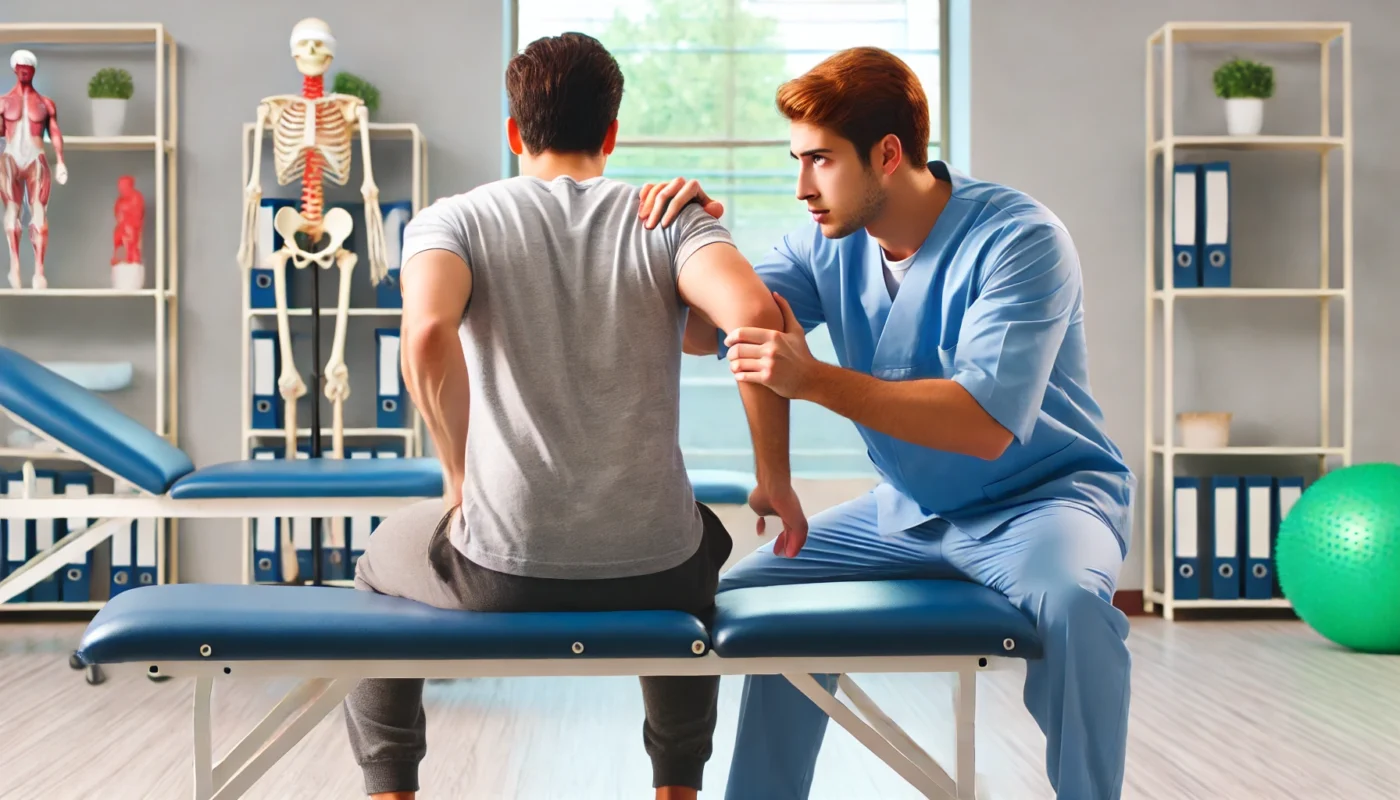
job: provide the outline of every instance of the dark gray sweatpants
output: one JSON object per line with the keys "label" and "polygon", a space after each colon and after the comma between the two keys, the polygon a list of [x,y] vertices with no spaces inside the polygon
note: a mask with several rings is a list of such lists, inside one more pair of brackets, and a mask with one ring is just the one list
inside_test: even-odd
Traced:
{"label": "dark gray sweatpants", "polygon": [[[679,610],[705,617],[713,607],[719,572],[732,550],[732,540],[720,520],[705,505],[696,503],[704,522],[704,538],[698,552],[682,565],[660,573],[620,579],[568,580],[519,577],[484,569],[462,556],[447,539],[452,516],[444,513],[441,500],[429,500],[408,507],[385,519],[375,531],[357,565],[355,588],[407,598],[442,608],[481,611],[528,611]],[[346,719],[352,751],[363,772],[366,794],[419,791],[418,767],[426,752],[426,719],[422,701],[422,679],[373,679],[361,681],[346,699]],[[641,679],[645,710],[642,741],[653,765],[653,786],[687,786],[700,790],[704,766],[712,754],[719,677],[696,677],[650,677]]]}

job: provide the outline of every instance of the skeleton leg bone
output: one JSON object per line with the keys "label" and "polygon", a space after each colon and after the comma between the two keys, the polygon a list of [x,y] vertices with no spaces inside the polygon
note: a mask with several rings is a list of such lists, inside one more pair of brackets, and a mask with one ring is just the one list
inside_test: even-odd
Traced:
{"label": "skeleton leg bone", "polygon": [[297,423],[296,406],[298,399],[306,394],[307,388],[294,364],[287,300],[287,278],[285,266],[290,253],[285,249],[274,254],[270,260],[274,276],[274,289],[277,311],[279,347],[282,363],[281,373],[278,382],[278,388],[284,402],[286,458],[293,459],[297,457]]}

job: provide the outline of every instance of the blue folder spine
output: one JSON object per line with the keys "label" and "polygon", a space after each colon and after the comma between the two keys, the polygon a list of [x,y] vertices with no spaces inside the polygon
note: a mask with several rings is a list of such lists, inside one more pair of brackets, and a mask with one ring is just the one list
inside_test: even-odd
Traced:
{"label": "blue folder spine", "polygon": [[1240,499],[1241,478],[1237,476],[1215,476],[1211,479],[1212,495],[1212,527],[1213,555],[1211,592],[1213,599],[1230,600],[1239,599],[1241,591],[1239,548],[1240,531],[1243,526],[1244,503]]}
{"label": "blue folder spine", "polygon": [[1199,165],[1194,164],[1177,164],[1174,169],[1174,197],[1172,223],[1173,258],[1172,279],[1173,286],[1180,288],[1200,287],[1202,281],[1201,270],[1200,226],[1201,184]]}
{"label": "blue folder spine", "polygon": [[1229,162],[1220,161],[1203,164],[1201,173],[1202,195],[1201,211],[1202,224],[1198,239],[1201,243],[1202,286],[1221,288],[1232,286],[1232,272],[1230,196],[1231,175]]}
{"label": "blue folder spine", "polygon": [[1176,476],[1174,480],[1173,533],[1174,545],[1173,562],[1173,598],[1180,600],[1194,600],[1200,597],[1201,577],[1199,571],[1199,519],[1201,479],[1191,476]]}

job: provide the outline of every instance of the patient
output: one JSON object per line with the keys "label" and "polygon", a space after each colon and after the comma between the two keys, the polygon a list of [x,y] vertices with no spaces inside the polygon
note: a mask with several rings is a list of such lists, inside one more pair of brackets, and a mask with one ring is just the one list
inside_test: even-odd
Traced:
{"label": "patient", "polygon": [[[678,443],[680,358],[687,313],[697,313],[720,328],[782,327],[781,311],[724,229],[698,205],[687,208],[671,228],[648,230],[638,216],[639,190],[602,176],[616,141],[623,77],[613,57],[592,37],[568,34],[536,41],[511,60],[507,70],[509,144],[520,157],[521,175],[440,200],[416,216],[406,229],[403,250],[402,369],[443,466],[446,498],[411,506],[382,523],[357,566],[356,587],[447,608],[489,611],[672,609],[703,615],[712,608],[720,569],[733,544],[715,514],[695,500]],[[366,680],[346,700],[347,731],[369,795],[379,798],[413,798],[426,745],[421,680]],[[695,798],[713,746],[718,677],[643,677],[644,741],[658,798]],[[789,480],[788,402],[764,387],[739,383],[756,455],[755,509],[781,518],[785,535],[806,536],[807,521]]]}

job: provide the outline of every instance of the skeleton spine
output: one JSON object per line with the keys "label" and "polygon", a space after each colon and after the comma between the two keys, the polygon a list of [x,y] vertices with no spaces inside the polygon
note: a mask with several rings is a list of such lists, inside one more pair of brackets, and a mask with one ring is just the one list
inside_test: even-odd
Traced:
{"label": "skeleton spine", "polygon": [[[312,147],[306,151],[302,183],[303,187],[301,200],[302,214],[306,221],[318,226],[322,219],[323,197],[322,171],[319,153]],[[324,93],[323,76],[308,76],[303,79],[303,97],[309,100],[320,99]],[[313,110],[310,119],[315,120],[316,116]]]}

